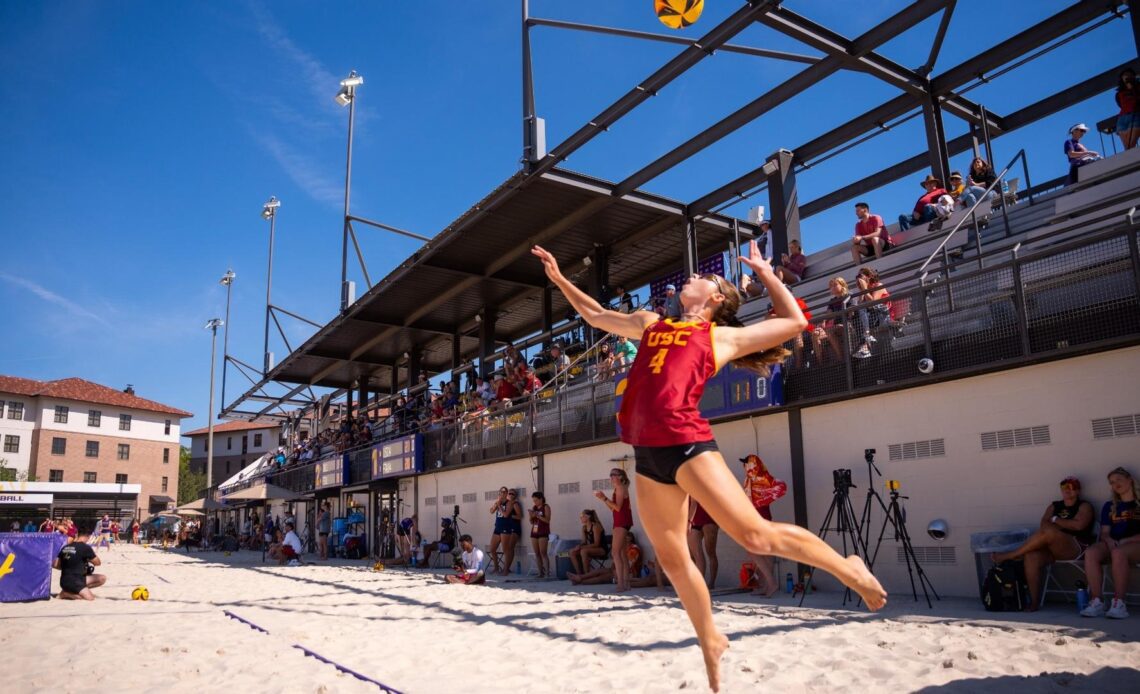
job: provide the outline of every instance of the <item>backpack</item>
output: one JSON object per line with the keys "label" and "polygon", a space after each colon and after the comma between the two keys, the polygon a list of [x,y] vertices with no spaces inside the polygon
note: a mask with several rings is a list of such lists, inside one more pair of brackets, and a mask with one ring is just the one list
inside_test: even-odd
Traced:
{"label": "backpack", "polygon": [[1020,611],[1028,604],[1029,598],[1028,588],[1025,580],[1023,564],[1019,562],[1007,561],[991,568],[987,574],[981,586],[981,598],[986,611]]}

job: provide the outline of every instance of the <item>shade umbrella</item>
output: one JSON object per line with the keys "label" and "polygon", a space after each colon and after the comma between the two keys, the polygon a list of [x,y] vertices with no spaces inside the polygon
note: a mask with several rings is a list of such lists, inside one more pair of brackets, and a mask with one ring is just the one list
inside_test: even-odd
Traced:
{"label": "shade umbrella", "polygon": [[175,510],[176,513],[181,516],[205,516],[205,513],[201,511],[194,509],[181,507]]}
{"label": "shade umbrella", "polygon": [[206,498],[200,498],[178,507],[178,512],[180,513],[186,510],[206,511],[221,510],[225,508],[224,505],[212,499]]}
{"label": "shade umbrella", "polygon": [[290,501],[302,499],[303,495],[297,493],[276,485],[266,483],[266,484],[249,487],[239,490],[225,496],[225,500],[281,500]]}

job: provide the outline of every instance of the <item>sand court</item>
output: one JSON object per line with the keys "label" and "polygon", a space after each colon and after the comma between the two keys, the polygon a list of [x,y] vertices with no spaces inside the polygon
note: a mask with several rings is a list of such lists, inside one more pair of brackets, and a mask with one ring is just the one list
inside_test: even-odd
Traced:
{"label": "sand court", "polygon": [[[261,553],[186,553],[122,546],[101,555],[108,581],[93,604],[54,600],[0,606],[0,647],[6,652],[17,692],[151,691],[200,692],[231,688],[261,692],[376,692],[382,689],[301,652],[298,644],[341,666],[402,692],[525,690],[664,692],[682,689],[706,692],[703,666],[690,625],[673,594],[644,589],[616,596],[612,586],[571,587],[568,582],[502,581],[480,586],[443,585],[437,573],[397,569],[375,572],[363,561],[287,567],[260,563]],[[722,691],[827,691],[854,687],[869,691],[973,691],[1011,685],[1021,691],[1140,690],[1140,620],[1081,619],[1073,609],[1058,606],[1032,616],[985,613],[977,602],[945,599],[932,610],[898,594],[881,614],[842,608],[840,593],[819,593],[798,609],[787,595],[767,600],[739,594],[715,598],[717,621],[732,642],[724,660]],[[45,656],[45,643],[75,646],[70,662]],[[149,587],[151,600],[137,603],[128,597],[135,584]],[[266,634],[227,616],[228,612],[262,628]]]}

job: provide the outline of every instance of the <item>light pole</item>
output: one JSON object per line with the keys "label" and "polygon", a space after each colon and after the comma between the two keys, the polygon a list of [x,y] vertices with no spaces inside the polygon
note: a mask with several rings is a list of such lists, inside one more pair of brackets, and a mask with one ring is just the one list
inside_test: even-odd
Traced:
{"label": "light pole", "polygon": [[268,262],[264,337],[263,360],[263,377],[272,368],[270,354],[268,348],[269,327],[271,304],[271,284],[276,213],[281,203],[272,195],[269,200],[263,204],[262,217],[270,222],[270,227],[268,251]]}
{"label": "light pole", "polygon": [[209,320],[204,327],[212,332],[211,359],[208,416],[207,459],[206,465],[207,493],[212,486],[212,464],[214,448],[214,421],[215,417],[213,412],[214,404],[214,392],[216,349],[216,336],[217,328],[224,325],[224,320],[214,318]]}
{"label": "light pole", "polygon": [[221,398],[224,408],[226,400],[226,376],[228,368],[228,328],[230,320],[230,305],[232,289],[232,284],[236,276],[231,267],[220,280],[220,284],[226,287],[227,297],[225,318],[224,321],[225,325],[223,349],[223,374],[221,392]]}
{"label": "light pole", "polygon": [[346,175],[344,203],[344,215],[342,233],[342,262],[340,311],[345,311],[349,304],[349,294],[347,288],[347,248],[349,228],[349,216],[352,152],[354,125],[355,95],[356,88],[364,83],[364,79],[353,70],[348,77],[340,82],[341,87],[335,98],[336,103],[342,106],[348,106],[349,112],[346,163]]}

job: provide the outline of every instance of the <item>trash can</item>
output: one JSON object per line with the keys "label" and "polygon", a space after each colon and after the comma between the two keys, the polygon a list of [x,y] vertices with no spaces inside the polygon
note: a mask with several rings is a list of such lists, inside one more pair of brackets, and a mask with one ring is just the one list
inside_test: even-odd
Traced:
{"label": "trash can", "polygon": [[1010,529],[979,532],[970,534],[971,551],[975,554],[975,562],[979,587],[984,580],[985,574],[992,565],[988,557],[990,553],[1011,551],[1022,545],[1033,532],[1032,528],[1023,527]]}
{"label": "trash can", "polygon": [[581,543],[579,539],[560,539],[554,548],[555,558],[555,573],[558,579],[566,581],[568,573],[572,571],[573,566],[569,558],[569,550]]}

